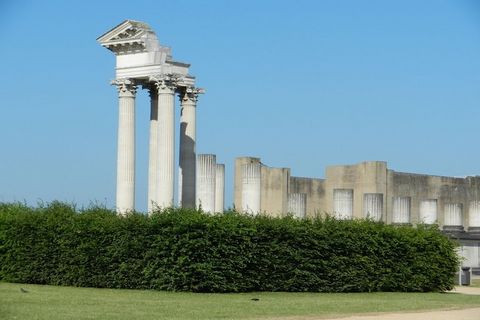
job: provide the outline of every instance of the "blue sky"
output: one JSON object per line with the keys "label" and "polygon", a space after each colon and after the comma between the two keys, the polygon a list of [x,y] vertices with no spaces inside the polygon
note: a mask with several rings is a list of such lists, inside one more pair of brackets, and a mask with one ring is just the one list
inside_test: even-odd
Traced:
{"label": "blue sky", "polygon": [[[0,201],[25,201],[30,204],[57,199],[85,206],[94,201],[113,208],[115,201],[117,94],[109,82],[114,76],[114,56],[95,42],[96,38],[126,19],[145,21],[155,30],[162,44],[172,47],[175,60],[191,63],[191,73],[197,77],[197,85],[208,90],[197,103],[197,153],[216,153],[218,162],[226,163],[226,206],[232,206],[234,157],[247,155],[260,157],[266,165],[291,168],[295,176],[323,177],[326,165],[350,164],[366,160],[384,160],[392,170],[451,176],[480,175],[480,0],[323,1],[41,1],[0,0],[1,77],[0,84]],[[149,105],[147,92],[139,92],[137,102],[137,210],[146,210]]]}

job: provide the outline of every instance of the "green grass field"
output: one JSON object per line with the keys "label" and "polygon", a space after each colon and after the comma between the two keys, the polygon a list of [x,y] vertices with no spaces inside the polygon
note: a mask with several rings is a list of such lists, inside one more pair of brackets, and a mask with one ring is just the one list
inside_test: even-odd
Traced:
{"label": "green grass field", "polygon": [[472,279],[472,281],[471,286],[474,287],[480,287],[480,278],[476,278],[478,279]]}
{"label": "green grass field", "polygon": [[480,296],[466,295],[450,293],[368,293],[334,294],[312,293],[253,293],[231,294],[200,294],[131,290],[121,290],[65,287],[2,283],[0,281],[0,319],[143,319],[267,319],[275,317],[304,316],[317,316],[322,317],[364,313],[425,310],[480,307]]}

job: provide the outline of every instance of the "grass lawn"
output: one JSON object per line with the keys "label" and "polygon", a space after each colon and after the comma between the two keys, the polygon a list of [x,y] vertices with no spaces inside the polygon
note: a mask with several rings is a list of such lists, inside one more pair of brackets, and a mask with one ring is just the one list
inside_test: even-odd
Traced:
{"label": "grass lawn", "polygon": [[[65,287],[0,283],[0,319],[143,319],[265,319],[277,317],[302,316],[313,316],[324,317],[363,313],[426,310],[476,307],[480,307],[480,296],[446,293],[362,293],[340,294],[306,293],[253,293],[231,294],[201,294],[132,290],[121,290]],[[28,291],[23,293],[22,288]]]}
{"label": "grass lawn", "polygon": [[477,279],[472,279],[472,281],[471,286],[474,287],[480,287],[480,278],[475,278]]}

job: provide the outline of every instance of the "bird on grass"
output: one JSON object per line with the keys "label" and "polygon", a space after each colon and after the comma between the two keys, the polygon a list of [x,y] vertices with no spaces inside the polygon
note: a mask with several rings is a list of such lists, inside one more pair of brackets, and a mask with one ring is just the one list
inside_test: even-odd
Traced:
{"label": "bird on grass", "polygon": [[29,291],[23,288],[20,288],[20,291],[23,293],[28,293]]}

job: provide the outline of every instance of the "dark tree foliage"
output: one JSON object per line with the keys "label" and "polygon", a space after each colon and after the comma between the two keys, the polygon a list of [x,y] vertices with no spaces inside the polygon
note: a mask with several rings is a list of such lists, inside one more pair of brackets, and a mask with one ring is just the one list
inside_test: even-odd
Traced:
{"label": "dark tree foliage", "polygon": [[0,205],[0,280],[14,282],[93,287],[149,289],[200,292],[295,291],[326,292],[416,291],[443,291],[453,288],[453,276],[459,263],[455,250],[455,243],[445,237],[436,226],[399,227],[365,220],[340,221],[332,218],[298,220],[291,217],[273,218],[263,216],[253,217],[231,212],[220,215],[208,215],[196,210],[180,209],[167,209],[148,216],[135,212],[123,217],[108,209],[97,207],[77,210],[74,206],[58,202],[32,208],[18,203]]}

